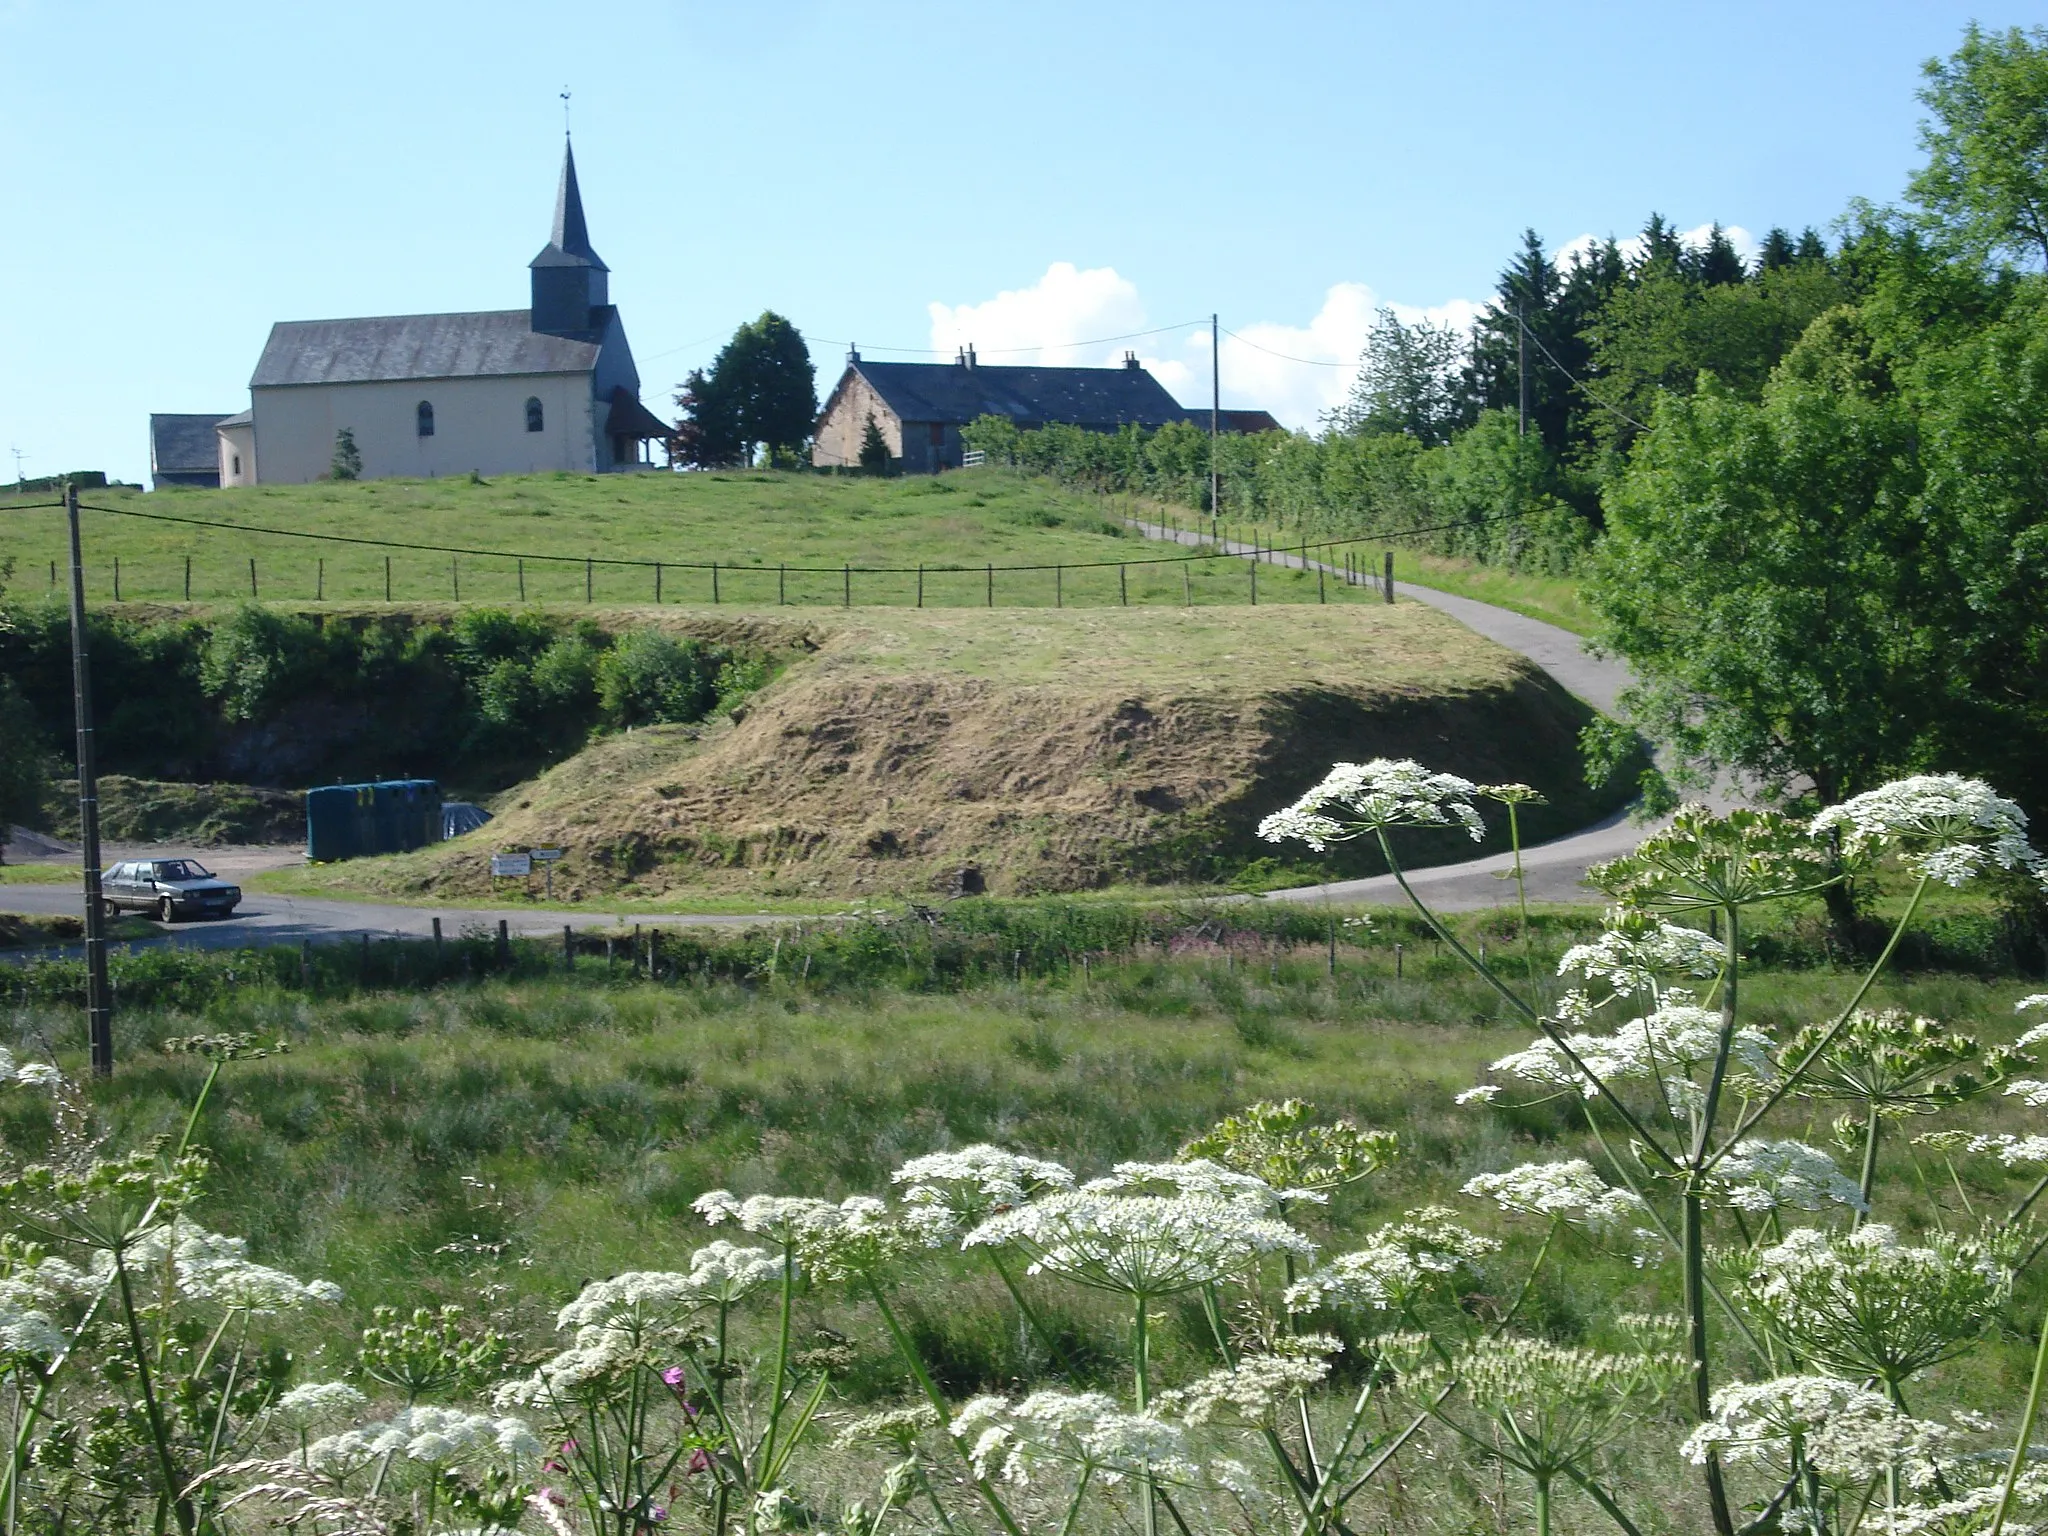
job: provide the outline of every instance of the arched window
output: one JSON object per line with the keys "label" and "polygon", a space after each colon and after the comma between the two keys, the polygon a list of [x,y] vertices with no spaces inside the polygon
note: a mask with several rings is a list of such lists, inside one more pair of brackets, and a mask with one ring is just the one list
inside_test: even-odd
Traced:
{"label": "arched window", "polygon": [[538,397],[529,397],[525,404],[526,430],[530,433],[538,433],[544,431],[544,414],[542,402]]}
{"label": "arched window", "polygon": [[417,434],[420,438],[432,437],[435,433],[434,411],[430,402],[422,400],[418,405],[416,410]]}
{"label": "arched window", "polygon": [[232,474],[239,477],[242,472],[242,463],[240,454],[232,455]]}

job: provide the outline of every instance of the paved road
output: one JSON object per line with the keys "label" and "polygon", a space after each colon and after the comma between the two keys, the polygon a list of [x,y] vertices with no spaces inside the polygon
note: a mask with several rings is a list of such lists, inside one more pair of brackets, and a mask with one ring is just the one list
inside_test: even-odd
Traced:
{"label": "paved road", "polygon": [[[1602,712],[1611,712],[1633,676],[1622,663],[1592,654],[1584,640],[1570,631],[1496,606],[1397,580],[1394,595],[1439,609],[1481,635],[1530,659],[1569,691]],[[1582,883],[1586,868],[1632,849],[1648,829],[1632,823],[1624,811],[1580,832],[1523,850],[1524,877],[1530,898],[1547,902],[1591,902],[1600,898]],[[1513,862],[1510,853],[1413,871],[1407,878],[1419,896],[1440,910],[1469,910],[1514,900],[1515,884],[1502,876]],[[1404,899],[1391,875],[1273,891],[1268,899],[1398,903]],[[1139,521],[1134,525],[1147,536],[1192,546],[1213,547],[1219,542],[1192,531]],[[1261,559],[1291,569],[1318,569],[1341,578],[1342,568],[1281,551],[1261,552]],[[1229,553],[1251,555],[1254,546],[1224,539],[1222,545]]]}

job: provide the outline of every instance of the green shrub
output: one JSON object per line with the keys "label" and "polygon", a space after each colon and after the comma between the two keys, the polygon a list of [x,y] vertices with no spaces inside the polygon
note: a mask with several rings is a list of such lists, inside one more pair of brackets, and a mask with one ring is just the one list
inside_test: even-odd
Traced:
{"label": "green shrub", "polygon": [[600,707],[606,721],[616,727],[658,723],[690,722],[702,718],[717,701],[716,675],[727,656],[721,649],[653,632],[637,632],[621,637],[598,662],[596,672]]}

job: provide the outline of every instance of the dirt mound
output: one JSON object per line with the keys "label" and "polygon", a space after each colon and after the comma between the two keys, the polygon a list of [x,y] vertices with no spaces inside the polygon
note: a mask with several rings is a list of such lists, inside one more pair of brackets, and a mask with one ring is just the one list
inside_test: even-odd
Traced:
{"label": "dirt mound", "polygon": [[[557,897],[691,889],[790,895],[878,892],[1044,892],[1117,883],[1226,880],[1278,852],[1255,839],[1256,820],[1316,780],[1333,760],[1405,755],[1483,780],[1532,782],[1553,802],[1523,822],[1532,839],[1587,823],[1606,809],[1580,782],[1575,736],[1590,712],[1537,671],[1423,609],[1327,619],[1319,632],[1295,615],[1234,614],[1214,663],[1186,654],[1196,637],[1216,643],[1216,627],[1115,631],[1125,648],[1088,654],[1097,632],[1050,614],[1005,619],[1008,634],[964,633],[958,620],[890,617],[886,625],[827,636],[817,659],[793,667],[734,721],[638,731],[600,743],[497,803],[498,819],[466,840],[382,864],[372,879],[385,890],[485,895],[489,849],[555,845],[569,850],[554,876]],[[1470,844],[1438,835],[1414,845],[1419,860],[1465,856]],[[1360,873],[1377,869],[1377,855],[1355,847],[1316,869]],[[960,657],[978,645],[1003,652],[1001,668]]]}

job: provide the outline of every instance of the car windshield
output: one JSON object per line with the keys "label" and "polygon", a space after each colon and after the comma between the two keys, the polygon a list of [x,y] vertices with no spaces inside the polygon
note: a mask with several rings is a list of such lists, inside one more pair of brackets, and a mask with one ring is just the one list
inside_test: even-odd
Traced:
{"label": "car windshield", "polygon": [[210,878],[210,872],[197,862],[189,860],[171,860],[154,864],[155,879],[169,881],[183,881]]}

